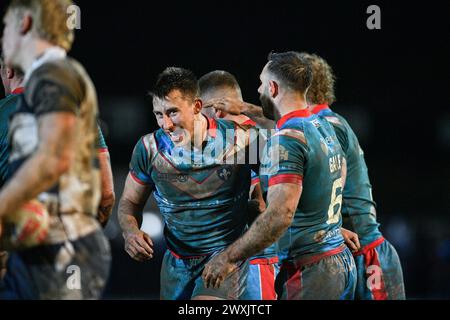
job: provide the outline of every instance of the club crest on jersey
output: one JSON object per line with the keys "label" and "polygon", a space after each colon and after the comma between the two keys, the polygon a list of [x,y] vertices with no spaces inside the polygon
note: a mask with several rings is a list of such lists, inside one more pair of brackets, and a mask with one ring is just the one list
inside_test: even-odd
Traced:
{"label": "club crest on jersey", "polygon": [[317,128],[320,128],[321,126],[320,122],[316,119],[314,119],[309,122],[312,124]]}
{"label": "club crest on jersey", "polygon": [[216,171],[216,172],[218,176],[221,180],[226,181],[231,177],[232,173],[232,171],[231,166],[224,166],[222,167]]}

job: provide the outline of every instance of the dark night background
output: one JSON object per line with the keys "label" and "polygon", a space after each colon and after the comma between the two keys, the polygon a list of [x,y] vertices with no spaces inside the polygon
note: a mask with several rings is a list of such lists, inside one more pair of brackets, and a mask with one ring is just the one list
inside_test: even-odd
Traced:
{"label": "dark night background", "polygon": [[[152,86],[158,73],[168,66],[181,66],[193,70],[198,76],[216,69],[227,70],[234,74],[240,83],[244,97],[249,102],[258,103],[259,74],[270,51],[305,51],[319,54],[333,66],[337,79],[335,110],[346,116],[358,135],[365,152],[382,232],[395,246],[402,261],[407,297],[411,299],[450,298],[450,151],[449,10],[444,1],[428,1],[421,5],[410,2],[350,1],[281,1],[263,2],[237,1],[183,2],[163,1],[155,2],[134,0],[117,2],[79,0],[81,23],[71,55],[83,63],[95,83],[99,98],[102,126],[112,159],[117,202],[121,194],[132,150],[139,137],[157,128],[146,93]],[[134,262],[123,250],[123,242],[116,218],[117,204],[106,231],[113,248],[113,267],[105,298],[159,298],[159,272],[164,243],[158,230],[153,230],[158,250],[157,258],[145,263]],[[381,30],[370,30],[366,27],[367,7],[375,3],[381,7]],[[149,224],[160,224],[154,202],[150,200],[146,208]],[[2,0],[0,5],[3,12],[6,1]]]}

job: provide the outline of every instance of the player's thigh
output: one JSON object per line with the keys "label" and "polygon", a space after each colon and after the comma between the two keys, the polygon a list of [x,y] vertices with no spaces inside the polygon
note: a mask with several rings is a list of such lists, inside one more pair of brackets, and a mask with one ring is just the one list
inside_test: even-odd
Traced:
{"label": "player's thigh", "polygon": [[72,279],[77,280],[76,272],[79,272],[79,277],[81,288],[82,299],[100,299],[109,276],[111,264],[111,254],[109,242],[104,235],[103,231],[99,230],[90,234],[87,236],[73,242],[74,254],[73,262],[70,266],[66,267],[66,273],[72,274]]}
{"label": "player's thigh", "polygon": [[399,257],[394,247],[386,240],[381,244],[375,248],[378,254],[381,268],[384,285],[387,295],[387,299],[392,300],[401,300],[405,299],[405,291],[404,287],[403,274],[401,264]]}
{"label": "player's thigh", "polygon": [[163,258],[160,276],[160,300],[187,300],[191,299],[197,274],[196,269],[199,260],[176,258],[168,249]]}
{"label": "player's thigh", "polygon": [[241,300],[276,300],[277,297],[275,289],[275,279],[279,271],[279,267],[278,264],[250,264],[249,269],[246,288]]}
{"label": "player's thigh", "polygon": [[285,300],[328,300],[353,299],[356,282],[356,272],[353,258],[347,249],[340,253],[323,259],[315,263],[298,268],[292,264],[284,264],[281,268],[280,272],[276,280],[276,287],[280,299]]}
{"label": "player's thigh", "polygon": [[239,264],[238,268],[225,279],[220,286],[220,288],[206,288],[203,280],[200,273],[195,282],[195,286],[194,291],[192,297],[194,298],[203,296],[204,297],[213,297],[226,300],[237,300],[241,298],[245,290],[247,284],[248,270],[249,265],[247,260]]}

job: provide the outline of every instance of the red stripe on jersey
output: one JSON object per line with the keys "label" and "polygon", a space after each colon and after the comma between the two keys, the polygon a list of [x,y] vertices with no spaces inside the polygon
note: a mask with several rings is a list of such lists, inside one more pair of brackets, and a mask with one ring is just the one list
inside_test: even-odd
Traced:
{"label": "red stripe on jersey", "polygon": [[286,270],[286,272],[287,280],[285,284],[286,290],[286,299],[289,300],[300,300],[300,295],[302,288],[302,284],[301,280],[302,276],[301,273],[301,269],[297,268],[292,264],[288,263],[289,264],[283,264],[281,268]]}
{"label": "red stripe on jersey", "polygon": [[365,255],[366,254],[373,249],[377,247],[385,241],[385,239],[382,235],[381,237],[363,247],[358,251],[354,253],[353,252],[353,256]]}
{"label": "red stripe on jersey", "polygon": [[301,268],[303,266],[316,263],[325,258],[338,254],[342,252],[346,249],[346,245],[344,244],[339,247],[325,252],[324,252],[310,256],[305,257],[295,260],[295,264],[297,268]]}
{"label": "red stripe on jersey", "polygon": [[11,94],[15,94],[15,95],[24,93],[24,88],[22,87],[21,87],[14,89],[11,93]]}
{"label": "red stripe on jersey", "polygon": [[130,175],[133,179],[135,181],[139,184],[144,185],[148,185],[148,184],[139,179],[136,175],[131,172],[130,171]]}
{"label": "red stripe on jersey", "polygon": [[255,177],[257,178],[254,178],[251,180],[251,184],[252,186],[256,184],[260,183],[260,178],[259,177]]}
{"label": "red stripe on jersey", "polygon": [[276,300],[277,298],[276,292],[275,289],[275,281],[274,266],[272,265],[260,265],[259,267],[260,273],[261,295],[262,300]]}
{"label": "red stripe on jersey", "polygon": [[313,114],[317,114],[321,111],[327,109],[329,109],[329,106],[326,104],[319,104],[315,106],[311,111]]}
{"label": "red stripe on jersey", "polygon": [[279,260],[278,256],[273,256],[275,257],[267,258],[257,258],[250,260],[250,262],[249,263],[253,265],[258,264],[263,265],[267,265],[277,263],[279,262]]}
{"label": "red stripe on jersey", "polygon": [[183,256],[179,255],[171,250],[169,248],[169,251],[175,258],[180,259],[196,259],[201,258],[206,256],[208,254],[203,255],[193,256]]}
{"label": "red stripe on jersey", "polygon": [[255,126],[257,125],[253,120],[249,119],[247,120],[240,125],[243,125]]}
{"label": "red stripe on jersey", "polygon": [[277,127],[278,129],[282,127],[289,119],[299,117],[308,117],[312,115],[312,114],[306,107],[305,109],[297,110],[289,113],[280,118],[277,123]]}
{"label": "red stripe on jersey", "polygon": [[98,152],[100,153],[104,153],[108,152],[108,148],[98,148]]}
{"label": "red stripe on jersey", "polygon": [[217,122],[212,118],[208,118],[207,116],[208,124],[208,131],[209,135],[213,138],[216,138],[217,132],[216,134],[217,128]]}
{"label": "red stripe on jersey", "polygon": [[280,174],[269,179],[269,187],[277,184],[286,183],[301,184],[302,182],[303,176],[295,174]]}

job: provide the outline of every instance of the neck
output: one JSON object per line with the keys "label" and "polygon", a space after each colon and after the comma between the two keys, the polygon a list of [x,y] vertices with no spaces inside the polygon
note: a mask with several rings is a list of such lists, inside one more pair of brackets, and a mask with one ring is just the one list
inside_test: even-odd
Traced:
{"label": "neck", "polygon": [[291,112],[308,108],[308,106],[306,102],[306,100],[303,94],[291,93],[286,93],[285,95],[280,98],[278,105],[279,116],[282,117],[287,114]]}
{"label": "neck", "polygon": [[9,94],[13,93],[15,90],[23,87],[23,79],[18,80],[16,79],[12,79],[9,88]]}
{"label": "neck", "polygon": [[311,111],[312,112],[317,105],[318,104],[308,104],[308,108],[310,112]]}
{"label": "neck", "polygon": [[24,44],[23,52],[24,52],[28,53],[22,56],[22,61],[20,64],[21,69],[25,72],[30,69],[34,61],[35,61],[48,49],[52,47],[54,47],[54,45],[44,40],[39,39],[35,39],[28,42],[25,46]]}
{"label": "neck", "polygon": [[19,79],[12,78],[14,79],[10,79],[3,83],[4,87],[5,96],[7,96],[11,94],[17,89],[23,87],[23,79],[17,80]]}

